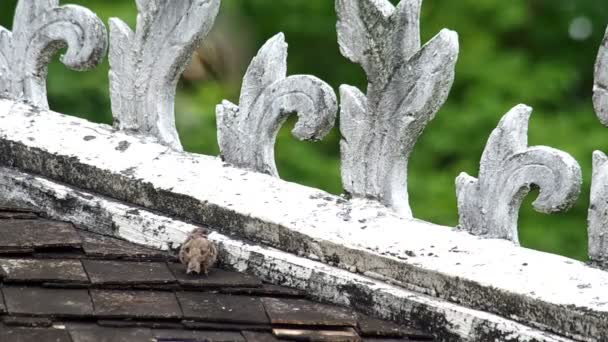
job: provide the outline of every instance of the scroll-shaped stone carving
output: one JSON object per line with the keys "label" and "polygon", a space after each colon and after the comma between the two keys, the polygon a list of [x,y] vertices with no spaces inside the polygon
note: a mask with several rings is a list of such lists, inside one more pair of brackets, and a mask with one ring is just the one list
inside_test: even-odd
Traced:
{"label": "scroll-shaped stone carving", "polygon": [[479,236],[506,239],[518,243],[517,218],[522,201],[533,187],[540,187],[540,194],[533,204],[536,210],[543,213],[551,213],[566,210],[574,204],[579,195],[582,179],[580,166],[571,156],[564,152],[544,146],[528,147],[527,142],[528,121],[532,111],[530,107],[523,105],[518,105],[505,115],[491,135],[482,156],[478,180],[464,173],[456,179],[456,187],[459,216],[459,227]]}
{"label": "scroll-shaped stone carving", "polygon": [[218,140],[223,160],[236,166],[250,169],[278,177],[274,156],[274,147],[276,136],[281,126],[291,113],[297,113],[299,118],[292,133],[297,139],[314,141],[323,138],[334,125],[337,112],[337,98],[331,87],[316,77],[305,75],[287,76],[287,46],[282,32],[270,39],[261,49],[250,65],[244,78],[238,106],[227,101],[217,106]]}
{"label": "scroll-shaped stone carving", "polygon": [[[595,151],[593,155],[593,168],[590,199],[590,207],[588,213],[588,249],[590,262],[608,270],[608,158],[603,152]],[[594,94],[593,100],[596,113],[603,125],[608,126],[608,30],[600,47],[595,68]]]}
{"label": "scroll-shaped stone carving", "polygon": [[593,167],[590,200],[590,206],[588,212],[588,250],[589,258],[592,263],[605,269],[608,269],[608,156],[601,151],[595,151],[593,155]]}
{"label": "scroll-shaped stone carving", "polygon": [[368,77],[367,96],[356,88],[345,85],[340,88],[342,102],[340,128],[343,138],[341,142],[343,187],[350,195],[374,198],[406,216],[411,216],[407,191],[407,167],[409,156],[417,139],[427,124],[446,100],[454,78],[454,70],[459,48],[457,33],[444,29],[421,49],[420,42],[419,21],[421,0],[403,0],[395,7],[387,0],[337,0],[336,5],[339,20],[337,26],[340,49],[344,56],[361,65]]}
{"label": "scroll-shaped stone carving", "polygon": [[599,51],[595,67],[595,74],[593,102],[598,117],[604,126],[608,126],[608,30],[607,30]]}
{"label": "scroll-shaped stone carving", "polygon": [[99,18],[88,9],[74,5],[59,5],[59,0],[20,0],[17,5],[14,17],[12,32],[0,26],[0,95],[22,100],[44,109],[48,109],[46,85],[47,67],[52,55],[62,48],[67,47],[67,51],[61,58],[62,63],[71,69],[80,71],[89,69],[95,66],[102,60],[107,48],[107,35],[105,27]]}
{"label": "scroll-shaped stone carving", "polygon": [[116,18],[110,19],[110,88],[115,127],[121,129],[155,136],[163,143],[176,150],[182,149],[175,126],[174,107],[174,98],[179,77],[187,65],[194,50],[202,39],[206,36],[212,27],[219,10],[220,0],[136,0],[138,10],[137,25],[134,33],[123,21]]}

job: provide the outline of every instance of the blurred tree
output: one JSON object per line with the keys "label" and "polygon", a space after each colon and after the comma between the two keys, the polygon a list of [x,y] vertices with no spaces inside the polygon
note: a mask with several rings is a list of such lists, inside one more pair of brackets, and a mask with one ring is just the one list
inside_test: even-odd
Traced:
{"label": "blurred tree", "polygon": [[[586,212],[588,205],[592,150],[608,150],[608,133],[595,118],[591,104],[591,95],[594,60],[608,20],[608,2],[593,0],[458,0],[432,0],[423,3],[422,26],[423,41],[427,41],[443,27],[459,32],[461,47],[455,83],[447,103],[427,128],[413,153],[409,173],[410,196],[414,213],[419,218],[446,225],[455,225],[457,221],[454,180],[461,170],[476,176],[480,156],[489,134],[506,111],[520,102],[535,107],[530,126],[530,144],[557,147],[570,153],[582,164],[585,180],[581,199],[570,213],[551,216],[534,213],[527,201],[520,215],[520,235],[524,246],[582,259],[586,258]],[[336,39],[334,3],[330,0],[258,0],[236,1],[224,0],[219,21],[208,47],[200,51],[212,75],[199,82],[191,80],[183,83],[179,90],[176,105],[178,128],[186,150],[217,155],[214,106],[224,98],[236,101],[240,86],[238,78],[259,46],[278,31],[285,32],[289,46],[289,74],[313,74],[325,80],[337,89],[340,84],[349,84],[364,88],[367,83],[361,70],[340,55]],[[277,163],[282,178],[340,193],[339,135],[336,129],[325,141],[314,144],[299,142],[289,136],[291,121],[280,133],[276,149]],[[49,94],[51,107],[58,111],[86,117],[92,121],[111,122],[106,63],[88,74],[68,71],[56,62],[50,67]],[[75,0],[70,2],[88,6],[106,21],[111,16],[118,16],[134,26],[136,13],[134,1],[116,0]],[[3,0],[0,24],[9,28],[16,0]]]}

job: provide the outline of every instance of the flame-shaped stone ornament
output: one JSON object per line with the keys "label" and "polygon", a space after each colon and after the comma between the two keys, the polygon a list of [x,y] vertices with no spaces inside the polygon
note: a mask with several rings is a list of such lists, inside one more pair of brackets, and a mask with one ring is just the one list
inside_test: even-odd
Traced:
{"label": "flame-shaped stone ornament", "polygon": [[361,65],[368,77],[367,96],[355,87],[345,85],[341,86],[341,109],[340,130],[343,137],[341,142],[343,187],[350,195],[376,199],[405,216],[411,216],[407,190],[407,167],[409,156],[420,134],[446,100],[454,78],[454,70],[459,48],[457,33],[444,29],[421,49],[420,42],[419,21],[421,0],[403,0],[395,7],[387,0],[337,0],[336,5],[339,20],[337,26],[339,43],[342,54],[352,61]]}
{"label": "flame-shaped stone ornament", "polygon": [[276,136],[281,126],[291,113],[298,113],[298,120],[292,133],[297,139],[314,141],[323,138],[333,127],[337,112],[337,101],[335,93],[329,85],[314,76],[304,75],[287,76],[287,45],[283,34],[281,33],[268,40],[251,63],[244,78],[238,106],[227,101],[217,106],[218,140],[223,160],[238,167],[246,168],[278,177],[274,156],[274,148]]}
{"label": "flame-shaped stone ornament", "polygon": [[155,136],[162,143],[176,150],[182,149],[175,125],[174,102],[176,87],[180,76],[187,65],[194,50],[211,29],[219,10],[220,0],[136,0],[138,10],[137,25],[134,33],[122,20],[114,18],[110,19],[110,89],[115,126],[120,129]]}
{"label": "flame-shaped stone ornament", "polygon": [[67,47],[67,51],[60,59],[62,63],[71,69],[79,71],[90,69],[100,63],[107,49],[107,35],[105,27],[99,18],[91,11],[80,6],[72,5],[59,6],[59,0],[20,0],[17,5],[14,17],[12,32],[0,26],[0,95],[27,102],[43,109],[48,109],[46,85],[47,67],[52,55],[61,49]]}
{"label": "flame-shaped stone ornament", "polygon": [[[593,155],[593,168],[590,198],[590,207],[588,213],[588,248],[589,258],[592,263],[605,269],[608,269],[608,157],[602,151],[595,151]],[[593,100],[596,113],[600,121],[606,126],[608,126],[608,30],[600,47],[595,68],[595,75]]]}
{"label": "flame-shaped stone ornament", "polygon": [[532,111],[530,107],[523,105],[518,105],[505,115],[490,136],[482,156],[478,180],[463,172],[456,180],[456,184],[459,216],[459,227],[482,237],[506,239],[518,243],[517,218],[523,199],[534,186],[540,188],[540,194],[533,204],[536,210],[543,213],[551,213],[566,210],[574,204],[579,195],[582,179],[580,165],[567,153],[549,147],[541,146],[528,147],[527,142],[528,121]]}

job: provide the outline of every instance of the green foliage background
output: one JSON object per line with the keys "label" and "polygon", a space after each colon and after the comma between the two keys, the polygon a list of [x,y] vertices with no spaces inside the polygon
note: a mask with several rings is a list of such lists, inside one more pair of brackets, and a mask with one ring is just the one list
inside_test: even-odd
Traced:
{"label": "green foliage background", "polygon": [[[426,130],[413,153],[409,173],[410,200],[416,217],[445,225],[454,225],[458,222],[453,180],[462,170],[476,176],[480,156],[488,136],[504,113],[520,102],[535,107],[529,131],[531,145],[547,145],[567,151],[581,163],[584,175],[583,192],[575,208],[565,214],[551,216],[535,213],[529,205],[535,196],[530,195],[520,214],[520,233],[523,246],[586,260],[586,213],[588,205],[592,150],[608,151],[608,133],[595,117],[591,103],[593,65],[608,19],[608,2],[596,0],[426,0],[423,5],[422,24],[423,40],[428,40],[445,26],[459,33],[461,47],[455,82],[449,100]],[[289,70],[291,74],[313,74],[325,80],[337,89],[341,83],[365,87],[365,79],[361,69],[341,56],[337,46],[334,5],[332,0],[223,0],[222,18],[237,32],[242,32],[256,49],[277,32],[284,31],[290,45]],[[283,178],[336,193],[341,193],[339,163],[339,133],[335,130],[324,141],[314,144],[298,142],[288,134],[293,121],[281,130],[276,149],[277,163]],[[178,128],[186,150],[217,155],[214,108],[222,99],[237,100],[240,85],[219,80],[179,86],[176,104]],[[85,73],[68,71],[55,61],[51,66],[48,85],[51,108],[106,124],[111,121],[106,62],[93,71]],[[76,3],[89,7],[106,22],[110,16],[120,17],[134,27],[136,11],[133,0],[74,0],[62,2]],[[592,34],[585,40],[574,40],[568,35],[571,21],[583,16],[592,22]],[[0,25],[10,28],[16,0],[3,0],[0,10]],[[247,61],[256,52],[248,51]]]}

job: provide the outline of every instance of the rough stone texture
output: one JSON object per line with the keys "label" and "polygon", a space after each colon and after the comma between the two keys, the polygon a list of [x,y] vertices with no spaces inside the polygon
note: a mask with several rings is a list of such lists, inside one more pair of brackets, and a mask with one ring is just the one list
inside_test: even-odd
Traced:
{"label": "rough stone texture", "polygon": [[604,125],[608,126],[608,29],[600,47],[595,67],[595,78],[593,92],[594,92],[593,97],[594,106],[598,117]]}
{"label": "rough stone texture", "polygon": [[162,143],[176,150],[182,149],[175,126],[174,107],[175,90],[179,77],[188,63],[193,52],[201,40],[205,37],[212,27],[216,16],[219,10],[220,0],[184,0],[180,1],[162,0],[140,0],[136,2],[138,10],[137,25],[134,33],[122,20],[114,18],[110,19],[110,89],[115,125],[118,129],[138,132],[156,137]]}
{"label": "rough stone texture", "polygon": [[590,261],[594,264],[604,269],[608,270],[608,177],[608,156],[601,151],[595,151],[593,155],[593,168],[590,198],[590,205],[588,213],[588,250]]}
{"label": "rough stone texture", "polygon": [[[316,299],[331,303],[350,306],[369,314],[403,323],[412,323],[418,328],[425,331],[439,332],[439,341],[484,341],[498,339],[525,341],[571,341],[566,338],[556,336],[489,313],[470,309],[361,275],[273,249],[240,241],[213,231],[208,238],[217,244],[223,266],[242,272],[251,272],[266,281],[303,290]],[[63,185],[3,168],[0,172],[0,186],[2,198],[15,205],[39,203],[41,210],[52,209],[47,213],[55,219],[71,220],[80,227],[91,229],[97,224],[90,219],[89,206],[93,205],[95,214],[118,223],[117,229],[112,230],[110,226],[104,226],[104,233],[154,247],[160,245],[152,230],[140,227],[153,227],[155,221],[164,222],[163,238],[174,237],[184,239],[184,231],[189,231],[197,227],[134,207],[90,193],[71,189]],[[601,335],[594,330],[595,335],[589,335],[582,340],[597,341]],[[52,201],[65,204],[63,210],[58,206],[52,207],[47,204]],[[599,329],[595,322],[582,322],[592,329]],[[128,212],[139,211],[137,218]],[[12,194],[7,199],[4,194]]]}
{"label": "rough stone texture", "polygon": [[455,32],[444,30],[424,46],[420,48],[419,20],[421,0],[403,0],[395,7],[387,0],[337,0],[336,5],[339,20],[337,26],[339,43],[342,54],[352,61],[361,65],[368,77],[367,96],[355,87],[344,85],[340,88],[341,100],[340,130],[343,137],[341,143],[343,188],[351,195],[374,198],[393,208],[403,215],[411,217],[407,191],[407,168],[408,160],[417,139],[427,124],[446,100],[454,78],[454,69],[458,54],[458,38]]}
{"label": "rough stone texture", "polygon": [[[590,261],[594,264],[608,270],[608,158],[603,152],[595,151],[593,155],[593,171],[591,187],[590,204],[588,215],[588,250]],[[599,51],[595,69],[594,95],[593,100],[596,113],[600,121],[606,126],[608,126],[608,30]]]}
{"label": "rough stone texture", "polygon": [[[46,141],[43,146],[55,147],[51,154],[33,146],[27,153],[28,159],[14,158],[24,152],[16,141],[11,149],[6,149],[7,139],[0,139],[0,162],[21,160],[20,166],[34,167],[41,156],[54,166],[37,168],[38,172],[53,170],[53,176],[103,190],[101,184],[115,184],[115,194],[124,196],[126,191],[132,191],[130,196],[151,207],[162,197],[168,203],[177,202],[175,207],[163,205],[164,209],[182,208],[178,215],[201,214],[197,219],[254,241],[265,242],[289,252],[298,253],[347,269],[354,269],[368,277],[389,281],[401,287],[403,298],[385,297],[369,288],[381,283],[343,271],[338,274],[346,276],[340,287],[327,285],[329,290],[321,298],[335,303],[345,289],[362,293],[360,307],[365,310],[365,297],[378,298],[384,316],[398,318],[396,306],[411,303],[410,296],[426,298],[420,292],[505,316],[533,326],[571,336],[603,336],[606,332],[606,297],[604,289],[608,286],[608,274],[570,259],[517,247],[507,241],[483,239],[447,228],[401,218],[382,206],[371,202],[347,202],[328,194],[263,175],[225,167],[217,159],[181,154],[179,159],[166,160],[173,178],[156,172],[154,177],[139,174],[137,166],[144,161],[117,157],[112,146],[123,139],[132,139],[133,157],[146,155],[152,159],[159,155],[148,151],[154,147],[106,129],[112,138],[103,134],[94,139],[110,155],[85,156],[92,146],[79,146],[86,164],[71,157],[71,177],[62,170],[60,156],[70,156],[76,151],[63,149],[74,144],[58,145]],[[98,229],[135,242],[157,247],[177,246],[195,226],[49,181],[3,168],[0,174],[0,198],[18,206],[38,204],[55,218],[69,220],[84,228],[97,227],[96,216],[102,224]],[[327,278],[313,279],[318,282],[315,288],[309,288],[309,278],[322,264],[293,256],[294,260],[309,265],[306,269],[260,256],[278,253],[283,257],[289,254],[247,244],[222,244],[214,233],[212,238],[219,246],[221,260],[240,270],[266,269],[262,278],[277,283],[297,287],[314,293],[336,276],[338,269],[327,266]],[[519,331],[512,323],[487,323],[484,317],[496,317],[476,311],[461,313],[461,307],[449,305],[448,315],[422,304],[407,305],[408,316],[415,316],[415,309],[424,315],[419,324],[437,321],[437,325],[466,325],[461,335],[472,334],[471,329],[494,332]],[[120,166],[135,173],[133,179],[122,179],[120,173],[107,172],[104,177],[96,179],[105,158],[108,165],[117,165],[112,160],[126,162]],[[157,186],[175,187],[170,191],[165,190],[161,195],[137,190],[142,183],[172,180],[171,184]],[[64,132],[63,137],[73,137],[76,142],[83,132],[104,132],[102,126],[87,123],[87,128],[62,123],[62,127],[77,127],[76,132]],[[79,120],[46,112],[39,119],[47,119],[41,126],[50,132],[49,137],[58,137],[51,123],[58,119]],[[20,115],[14,110],[12,115],[0,119],[0,133],[13,132],[11,121]],[[349,288],[350,276],[362,280]],[[210,178],[197,176],[200,169],[206,170]],[[150,166],[141,165],[143,170],[150,170]],[[22,130],[25,137],[29,135],[28,130]]]}
{"label": "rough stone texture", "polygon": [[479,175],[479,180],[463,173],[456,179],[459,216],[459,227],[474,234],[489,238],[507,239],[518,244],[517,218],[523,200],[533,187],[540,187],[540,193],[533,205],[536,210],[543,213],[551,213],[565,210],[573,206],[579,196],[582,180],[581,169],[577,162],[567,153],[551,148],[543,146],[528,147],[527,140],[528,123],[532,108],[519,104],[503,117],[498,126],[491,134],[481,159]]}
{"label": "rough stone texture", "polygon": [[42,108],[48,108],[46,85],[47,65],[53,55],[61,49],[67,47],[66,53],[61,56],[60,60],[69,68],[75,70],[87,70],[100,63],[106,51],[107,45],[107,35],[105,27],[99,18],[89,10],[79,6],[71,5],[59,6],[59,0],[19,0],[17,6],[14,17],[12,32],[0,26],[0,95],[25,101]]}
{"label": "rough stone texture", "polygon": [[270,39],[261,49],[250,65],[244,78],[241,93],[239,106],[226,101],[217,106],[218,138],[222,159],[233,165],[268,174],[278,176],[274,158],[274,147],[276,136],[281,126],[291,113],[298,113],[299,119],[291,133],[300,140],[320,140],[330,131],[334,124],[337,112],[337,100],[333,89],[323,81],[313,76],[301,75],[287,77],[287,46],[282,32]]}

